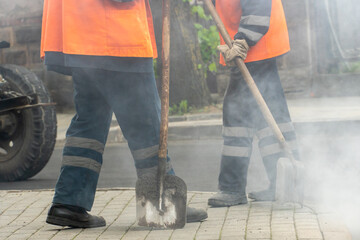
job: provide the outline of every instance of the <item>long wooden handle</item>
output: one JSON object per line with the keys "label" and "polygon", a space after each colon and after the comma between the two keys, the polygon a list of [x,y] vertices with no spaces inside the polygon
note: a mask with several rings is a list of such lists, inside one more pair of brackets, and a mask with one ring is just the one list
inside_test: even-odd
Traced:
{"label": "long wooden handle", "polygon": [[170,67],[170,57],[169,59],[170,51],[170,0],[163,0],[163,14],[162,37],[162,76],[161,99],[161,120],[160,133],[159,154],[159,158],[167,158],[167,147],[168,125],[169,99],[169,89]]}
{"label": "long wooden handle", "polygon": [[169,89],[170,67],[170,14],[170,0],[163,0],[162,7],[162,14],[163,18],[162,27],[162,79],[161,102],[161,114],[160,137],[158,157],[158,169],[157,180],[159,195],[159,202],[158,209],[161,214],[165,212],[165,207],[164,184],[166,172],[167,154],[167,147],[168,125],[169,99]]}
{"label": "long wooden handle", "polygon": [[[286,154],[290,159],[294,160],[292,152],[276,122],[271,113],[266,103],[256,85],[245,64],[241,58],[236,58],[235,61],[243,76],[259,107],[263,115],[269,126],[272,130]],[[205,4],[214,20],[218,29],[226,44],[231,48],[232,46],[232,41],[222,21],[217,13],[215,8],[211,0],[204,0]]]}

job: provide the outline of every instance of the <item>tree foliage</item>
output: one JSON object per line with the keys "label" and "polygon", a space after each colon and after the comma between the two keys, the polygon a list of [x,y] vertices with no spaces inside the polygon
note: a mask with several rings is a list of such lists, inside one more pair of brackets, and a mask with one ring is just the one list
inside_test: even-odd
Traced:
{"label": "tree foliage", "polygon": [[[199,107],[207,105],[210,103],[210,93],[206,81],[204,71],[198,66],[203,66],[204,64],[202,57],[200,44],[198,40],[198,31],[195,27],[196,17],[192,14],[191,9],[192,9],[188,2],[180,1],[171,1],[171,39],[170,62],[170,105],[179,104],[181,101],[186,100],[189,106],[194,106]],[[152,0],[151,5],[154,18],[154,23],[155,27],[158,52],[161,53],[161,19],[162,0]],[[161,60],[160,57],[157,61],[157,75],[161,78]]]}

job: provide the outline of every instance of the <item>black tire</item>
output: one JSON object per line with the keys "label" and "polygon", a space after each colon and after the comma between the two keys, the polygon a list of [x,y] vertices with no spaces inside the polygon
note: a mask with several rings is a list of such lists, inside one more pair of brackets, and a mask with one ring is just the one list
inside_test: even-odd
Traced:
{"label": "black tire", "polygon": [[[43,106],[41,107],[34,107],[21,110],[11,111],[12,116],[16,119],[16,129],[11,137],[0,135],[0,146],[2,149],[2,153],[0,153],[0,181],[11,181],[24,180],[34,176],[44,168],[48,161],[53,151],[56,140],[56,134],[57,126],[56,115],[54,106]],[[47,103],[51,102],[49,94],[42,82],[34,73],[23,67],[14,65],[0,65],[0,77],[4,78],[11,86],[11,90],[20,93],[24,95],[37,94],[39,103]]]}

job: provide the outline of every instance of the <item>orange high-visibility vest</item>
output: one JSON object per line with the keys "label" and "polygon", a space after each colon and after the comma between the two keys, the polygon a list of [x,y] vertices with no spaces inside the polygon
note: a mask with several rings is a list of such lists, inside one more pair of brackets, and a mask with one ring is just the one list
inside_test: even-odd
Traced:
{"label": "orange high-visibility vest", "polygon": [[135,0],[131,2],[117,2],[109,0],[45,0],[44,4],[41,45],[41,57],[44,57],[46,51],[58,52],[69,54],[100,56],[131,57],[157,57],[157,53],[153,25],[151,10],[148,0]]}
{"label": "orange high-visibility vest", "polygon": [[[284,54],[290,50],[289,38],[285,16],[281,0],[272,0],[272,6],[269,29],[267,33],[260,39],[256,45],[251,47],[245,60],[245,62],[249,62],[258,61],[278,56]],[[216,0],[216,8],[228,32],[232,38],[238,32],[242,11],[240,1],[242,0]],[[220,60],[221,65],[225,65],[225,61],[221,55]],[[221,44],[225,44],[222,38],[221,39]],[[253,4],[257,4],[255,0]]]}

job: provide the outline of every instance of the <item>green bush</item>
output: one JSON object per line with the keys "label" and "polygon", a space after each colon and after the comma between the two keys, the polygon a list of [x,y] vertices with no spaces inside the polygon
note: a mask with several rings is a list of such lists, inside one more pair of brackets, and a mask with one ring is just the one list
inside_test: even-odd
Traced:
{"label": "green bush", "polygon": [[201,24],[197,23],[193,24],[197,30],[198,37],[200,45],[200,50],[203,62],[207,65],[207,69],[212,72],[216,72],[217,70],[216,66],[217,52],[217,45],[218,47],[220,41],[219,36],[217,29],[215,25],[213,25],[208,28],[203,27]]}
{"label": "green bush", "polygon": [[[203,24],[199,23],[193,23],[197,31],[198,39],[200,45],[200,49],[201,55],[203,61],[206,66],[204,68],[200,63],[197,67],[204,70],[206,76],[207,69],[212,72],[217,72],[217,63],[216,65],[218,55],[217,51],[217,47],[220,43],[220,38],[217,29],[215,25],[211,25],[210,27],[206,28]],[[206,23],[212,19],[212,17],[206,14],[203,7],[198,5],[196,5],[191,7],[191,12],[196,15]],[[183,2],[189,2],[189,0],[183,0]]]}
{"label": "green bush", "polygon": [[344,67],[342,72],[347,73],[360,73],[360,62],[352,62],[354,63],[350,63],[347,68]]}
{"label": "green bush", "polygon": [[187,100],[183,100],[178,104],[173,104],[173,106],[170,106],[169,111],[169,115],[183,115],[189,112],[189,109]]}

